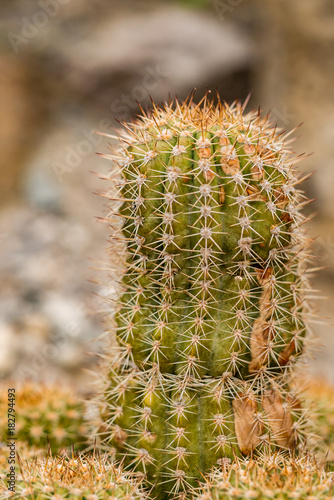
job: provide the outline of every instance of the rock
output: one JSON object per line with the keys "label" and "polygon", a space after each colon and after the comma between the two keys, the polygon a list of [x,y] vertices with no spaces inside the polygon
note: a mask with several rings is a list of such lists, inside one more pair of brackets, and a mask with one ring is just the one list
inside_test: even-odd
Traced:
{"label": "rock", "polygon": [[0,107],[3,118],[0,122],[0,145],[1,149],[0,162],[0,174],[1,178],[0,191],[0,206],[15,201],[20,193],[22,186],[21,182],[25,159],[31,150],[33,142],[34,132],[37,126],[37,118],[33,103],[33,99],[29,87],[29,73],[25,63],[19,64],[15,54],[9,54],[5,55],[0,52]]}
{"label": "rock", "polygon": [[[136,101],[147,102],[150,94],[154,99],[165,99],[170,94],[189,92],[195,87],[204,85],[216,78],[248,66],[253,56],[252,44],[248,38],[234,26],[200,11],[187,9],[173,5],[140,13],[127,14],[107,18],[90,35],[79,40],[75,45],[67,44],[64,53],[69,69],[69,79],[76,87],[89,86],[93,89],[101,75],[110,75],[112,85],[109,84],[109,94],[118,97],[111,104],[111,109],[117,116],[121,114],[123,119],[137,108]],[[118,86],[116,79],[121,80]]]}
{"label": "rock", "polygon": [[12,372],[15,368],[18,359],[18,355],[19,347],[18,339],[13,328],[9,325],[1,322],[0,327],[0,343],[1,347],[0,352],[0,377],[7,375]]}
{"label": "rock", "polygon": [[20,318],[19,327],[22,333],[23,333],[29,337],[37,337],[38,340],[43,341],[47,341],[49,337],[50,329],[51,331],[51,326],[48,320],[44,315],[39,312],[32,312]]}
{"label": "rock", "polygon": [[58,215],[39,212],[32,208],[8,209],[0,214],[0,233],[5,236],[0,247],[0,271],[2,275],[2,286],[0,292],[0,314],[7,327],[0,335],[0,343],[5,345],[0,356],[0,373],[8,373],[14,376],[42,380],[48,371],[53,378],[57,370],[72,370],[74,366],[91,366],[95,361],[87,352],[101,349],[101,343],[95,342],[91,347],[90,342],[101,335],[100,319],[90,314],[93,289],[87,281],[88,256],[94,256],[96,251],[102,252],[104,241],[96,237],[94,220],[89,221],[78,205],[78,212],[74,214]]}
{"label": "rock", "polygon": [[272,109],[273,119],[285,128],[290,129],[303,122],[297,152],[315,153],[301,164],[303,169],[310,171],[317,170],[317,174],[308,184],[309,195],[317,198],[316,206],[323,214],[332,218],[334,213],[333,185],[334,181],[334,104],[332,86],[334,79],[333,53],[334,49],[334,3],[330,0],[284,0],[280,2],[273,0],[257,0],[258,14],[262,21],[257,32],[258,36],[259,63],[256,102],[266,109]]}
{"label": "rock", "polygon": [[78,338],[83,341],[92,334],[87,327],[86,310],[85,305],[76,298],[72,296],[66,296],[53,292],[46,294],[41,305],[42,313],[49,321],[53,328],[63,336],[67,336],[74,339]]}
{"label": "rock", "polygon": [[56,213],[62,211],[62,193],[55,177],[49,168],[49,163],[41,163],[33,157],[32,168],[27,167],[27,171],[23,187],[25,195],[29,204],[40,210],[43,210]]}
{"label": "rock", "polygon": [[87,363],[86,359],[87,357],[87,353],[85,353],[83,348],[76,344],[69,343],[64,345],[64,347],[60,348],[55,359],[56,364],[60,367],[65,370],[72,370],[76,369],[81,368]]}

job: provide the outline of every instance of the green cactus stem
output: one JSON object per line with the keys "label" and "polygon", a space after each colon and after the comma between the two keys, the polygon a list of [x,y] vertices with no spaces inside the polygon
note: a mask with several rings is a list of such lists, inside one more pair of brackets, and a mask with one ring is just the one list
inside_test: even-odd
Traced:
{"label": "green cactus stem", "polygon": [[107,353],[104,420],[107,424],[107,441],[130,466],[145,473],[157,498],[181,496],[220,460],[275,446],[292,450],[302,440],[303,428],[300,405],[290,390],[288,376],[295,361],[303,351],[305,332],[305,292],[307,285],[305,266],[305,250],[308,242],[302,231],[304,219],[299,210],[307,202],[298,188],[296,165],[300,158],[293,156],[288,147],[288,137],[257,113],[244,113],[244,107],[237,103],[229,106],[220,102],[216,105],[206,97],[197,105],[190,98],[183,104],[176,102],[153,110],[125,127],[117,153],[108,156],[114,163],[111,179],[119,194],[110,194],[111,208],[112,245],[127,244],[123,254],[124,272],[121,281],[122,290],[114,320],[118,346]]}

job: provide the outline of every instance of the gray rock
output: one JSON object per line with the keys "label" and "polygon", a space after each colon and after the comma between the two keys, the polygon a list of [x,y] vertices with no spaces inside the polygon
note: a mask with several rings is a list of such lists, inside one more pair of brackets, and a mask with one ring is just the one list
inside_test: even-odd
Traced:
{"label": "gray rock", "polygon": [[18,359],[19,343],[18,339],[13,328],[9,325],[1,322],[0,327],[0,347],[1,345],[0,354],[0,377],[7,375],[14,370]]}
{"label": "gray rock", "polygon": [[296,148],[298,153],[305,152],[312,155],[300,165],[305,170],[318,171],[308,186],[310,196],[317,198],[316,207],[324,215],[333,218],[334,210],[333,184],[334,178],[334,105],[333,94],[334,66],[333,62],[334,40],[334,3],[330,0],[283,0],[279,3],[275,0],[257,0],[259,11],[259,18],[263,19],[258,31],[258,41],[259,61],[256,101],[267,110],[272,108],[274,120],[287,130],[304,123],[299,133],[300,137]]}
{"label": "gray rock", "polygon": [[193,87],[205,84],[218,74],[223,75],[248,64],[253,55],[252,45],[249,39],[235,27],[203,12],[171,5],[141,13],[127,14],[108,18],[102,23],[90,35],[79,40],[75,45],[67,44],[64,53],[68,65],[71,69],[70,78],[79,85],[96,75],[107,73],[111,75],[128,74],[133,85],[127,97],[132,106],[134,99],[142,100],[150,94],[155,97],[167,97],[167,93],[190,91]]}

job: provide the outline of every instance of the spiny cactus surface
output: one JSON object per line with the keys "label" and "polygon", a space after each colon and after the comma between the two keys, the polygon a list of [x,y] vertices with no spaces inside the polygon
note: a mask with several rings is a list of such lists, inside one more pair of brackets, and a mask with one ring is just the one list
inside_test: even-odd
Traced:
{"label": "spiny cactus surface", "polygon": [[276,446],[291,450],[302,440],[304,421],[300,404],[289,388],[288,376],[295,361],[303,351],[305,332],[305,292],[307,285],[305,266],[307,240],[301,231],[304,219],[299,210],[307,200],[299,190],[295,164],[299,161],[288,149],[288,137],[257,113],[245,113],[242,105],[213,104],[206,98],[196,106],[190,99],[183,104],[176,102],[153,110],[125,127],[117,153],[106,156],[114,161],[111,177],[118,193],[110,194],[113,259],[120,259],[125,268],[121,279],[122,291],[114,321],[118,347],[110,349],[106,363],[104,419],[107,425],[107,439],[130,466],[146,473],[157,497],[182,495],[201,478],[202,474],[227,457],[251,454],[259,448]]}
{"label": "spiny cactus surface", "polygon": [[242,500],[246,498],[260,500],[279,499],[283,500],[296,499],[320,499],[324,500],[333,498],[334,492],[333,473],[327,471],[323,465],[315,463],[314,457],[306,454],[297,458],[287,454],[271,454],[253,459],[236,460],[232,463],[226,462],[220,469],[216,469],[207,477],[205,486],[199,489],[198,493],[193,496],[193,500]]}
{"label": "spiny cactus surface", "polygon": [[64,499],[83,500],[144,500],[147,496],[143,491],[141,484],[143,479],[130,474],[124,473],[120,465],[116,465],[106,456],[98,456],[81,454],[74,456],[63,455],[59,456],[49,456],[20,460],[20,471],[17,476],[15,494],[8,491],[6,483],[5,474],[0,482],[0,492],[1,498],[8,498],[26,500],[60,500]]}
{"label": "spiny cactus surface", "polygon": [[[57,453],[61,449],[74,445],[76,450],[84,448],[87,444],[88,427],[85,418],[85,406],[79,399],[77,395],[73,396],[73,392],[56,386],[38,386],[30,383],[26,383],[15,390],[15,430],[17,441],[26,443],[30,446],[44,447],[49,446],[53,453]],[[0,392],[0,440],[6,443],[8,438],[7,410],[8,406],[8,390],[5,386]]]}

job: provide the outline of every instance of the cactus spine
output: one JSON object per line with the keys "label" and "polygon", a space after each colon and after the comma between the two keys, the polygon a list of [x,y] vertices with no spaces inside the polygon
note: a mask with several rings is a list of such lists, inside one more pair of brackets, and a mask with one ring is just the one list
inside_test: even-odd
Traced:
{"label": "cactus spine", "polygon": [[[190,97],[184,104],[176,102],[153,110],[126,127],[120,139],[121,146],[113,155],[105,155],[114,162],[111,178],[119,194],[110,194],[113,251],[118,245],[125,271],[121,278],[122,292],[114,320],[118,344],[107,354],[104,419],[107,425],[106,439],[129,466],[145,473],[157,498],[182,497],[209,469],[227,459],[274,447],[292,449],[302,441],[303,429],[302,409],[287,383],[291,367],[303,350],[305,331],[305,249],[308,241],[302,233],[303,218],[299,210],[306,200],[296,187],[298,183],[295,165],[299,159],[289,151],[287,137],[257,113],[244,114],[244,107],[237,103],[229,106],[220,102],[216,105],[206,97],[196,106]],[[128,249],[122,253],[122,241]]]}

